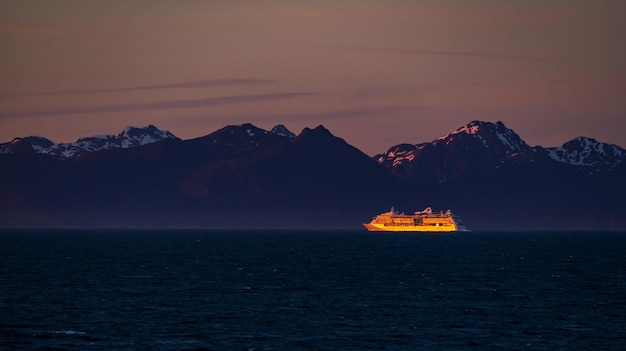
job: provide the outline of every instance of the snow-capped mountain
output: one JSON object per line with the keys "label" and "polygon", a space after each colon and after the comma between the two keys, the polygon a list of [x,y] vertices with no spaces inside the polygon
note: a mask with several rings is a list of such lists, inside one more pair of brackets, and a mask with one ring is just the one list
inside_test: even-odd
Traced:
{"label": "snow-capped mountain", "polygon": [[440,137],[429,143],[413,144],[401,144],[391,147],[387,152],[374,156],[378,162],[389,167],[397,167],[412,161],[426,153],[430,154],[435,150],[447,158],[453,153],[472,155],[476,157],[487,158],[495,161],[500,158],[522,152],[528,152],[532,149],[512,130],[507,128],[502,122],[493,123],[480,121],[474,121],[459,128],[451,133]]}
{"label": "snow-capped mountain", "polygon": [[616,145],[599,142],[594,139],[586,137],[578,137],[568,142],[559,147],[551,148],[544,148],[548,156],[554,160],[576,166],[588,166],[612,169],[626,160],[626,151]]}
{"label": "snow-capped mountain", "polygon": [[414,160],[416,152],[422,150],[426,147],[427,143],[417,144],[415,145],[402,143],[404,144],[399,144],[392,147],[384,153],[375,156],[375,159],[380,163],[386,166],[395,167],[400,166],[406,163]]}
{"label": "snow-capped mountain", "polygon": [[479,121],[472,121],[472,122],[447,135],[441,137],[435,140],[434,143],[442,142],[451,143],[457,139],[466,135],[476,139],[480,140],[485,148],[492,148],[501,153],[508,154],[519,152],[528,151],[530,148],[513,130],[508,128],[500,121],[494,123]]}
{"label": "snow-capped mountain", "polygon": [[0,154],[11,153],[32,153],[39,152],[55,144],[47,138],[36,136],[30,136],[22,138],[16,138],[10,142],[0,144]]}
{"label": "snow-capped mountain", "polygon": [[418,144],[401,144],[391,147],[387,152],[374,156],[375,160],[388,168],[399,177],[410,179],[419,183],[436,184],[458,177],[472,171],[488,168],[497,168],[508,158],[513,158],[527,153],[532,150],[513,130],[509,129],[501,122],[496,123],[477,121],[474,121],[430,142]]}
{"label": "snow-capped mountain", "polygon": [[288,129],[283,125],[281,124],[276,124],[271,130],[271,132],[278,135],[283,136],[290,138],[294,138],[296,135]]}
{"label": "snow-capped mountain", "polygon": [[142,128],[132,127],[128,127],[123,131],[116,135],[99,135],[81,138],[72,143],[54,143],[46,138],[38,137],[16,138],[12,142],[0,145],[0,153],[16,153],[15,147],[18,142],[22,144],[18,149],[23,151],[29,149],[33,152],[50,155],[59,159],[74,159],[79,157],[86,153],[111,149],[124,148],[131,148],[156,142],[165,139],[178,138],[168,131],[161,130],[152,125],[150,125]]}
{"label": "snow-capped mountain", "polygon": [[[45,138],[33,136],[22,138],[16,138],[10,142],[0,144],[0,154],[15,153],[38,153],[50,155],[57,159],[75,159],[87,153],[111,149],[120,149],[131,148],[156,142],[165,139],[177,139],[177,137],[168,131],[159,129],[153,125],[141,128],[128,127],[116,135],[98,135],[80,138],[72,143],[55,143]],[[259,128],[251,124],[247,124],[228,126],[204,137],[197,138],[197,142],[204,144],[208,151],[222,149],[222,151],[230,150],[234,152],[238,150],[248,150],[276,142],[274,138],[278,137],[291,139],[295,137],[294,133],[281,124],[277,124],[270,131]]]}
{"label": "snow-capped mountain", "polygon": [[148,144],[165,139],[178,138],[168,131],[159,129],[153,125],[141,128],[133,127],[128,127],[116,136],[116,138],[119,142],[120,148],[129,148]]}
{"label": "snow-capped mountain", "polygon": [[474,121],[448,134],[440,137],[430,142],[418,144],[400,144],[392,147],[384,153],[374,156],[375,160],[399,176],[415,180],[420,183],[440,183],[465,174],[473,170],[488,169],[496,169],[505,165],[518,166],[527,162],[548,164],[556,162],[574,167],[593,166],[595,171],[612,169],[626,160],[626,152],[618,146],[599,142],[591,138],[579,137],[557,148],[531,147],[518,136],[513,130],[508,128],[501,122],[494,123],[479,121]]}

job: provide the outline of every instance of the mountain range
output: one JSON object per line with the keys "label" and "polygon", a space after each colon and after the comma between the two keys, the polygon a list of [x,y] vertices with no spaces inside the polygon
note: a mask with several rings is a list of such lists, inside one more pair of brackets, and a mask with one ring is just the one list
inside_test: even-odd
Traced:
{"label": "mountain range", "polygon": [[391,170],[400,177],[409,178],[418,183],[433,184],[441,183],[476,171],[523,165],[527,167],[536,167],[540,165],[556,167],[566,165],[577,171],[590,173],[606,171],[622,166],[626,158],[625,150],[615,145],[598,142],[594,138],[578,137],[558,147],[545,148],[540,146],[531,147],[512,130],[507,128],[502,122],[495,123],[474,121],[450,133],[427,143],[413,144],[399,144],[392,147],[384,153],[373,156],[377,161]]}
{"label": "mountain range", "polygon": [[123,131],[116,135],[98,135],[81,138],[72,143],[55,143],[46,138],[37,136],[31,136],[23,138],[16,138],[11,142],[0,144],[0,154],[5,153],[37,153],[46,154],[58,159],[76,159],[87,153],[111,149],[136,147],[162,140],[176,137],[168,131],[163,131],[152,125],[142,128],[128,127]]}
{"label": "mountain range", "polygon": [[42,137],[23,137],[0,145],[0,226],[171,227],[205,227],[222,228],[241,227],[306,228],[355,227],[393,206],[404,211],[417,211],[431,205],[436,210],[453,209],[471,229],[564,228],[626,228],[626,188],[623,184],[626,174],[626,153],[623,148],[584,137],[578,137],[557,148],[532,147],[501,122],[474,121],[450,133],[428,142],[396,145],[371,158],[321,126],[306,129],[296,135],[280,124],[268,131],[249,124],[225,127],[202,137],[184,140],[154,126],[139,128],[128,127],[119,134],[82,138],[73,143],[58,144]]}

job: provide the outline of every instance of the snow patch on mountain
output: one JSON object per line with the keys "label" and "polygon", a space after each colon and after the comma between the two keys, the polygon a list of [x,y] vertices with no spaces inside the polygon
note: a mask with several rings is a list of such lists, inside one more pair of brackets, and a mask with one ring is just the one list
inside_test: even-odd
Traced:
{"label": "snow patch on mountain", "polygon": [[479,153],[484,155],[489,154],[494,155],[487,157],[493,159],[499,159],[507,156],[530,151],[531,149],[514,131],[508,128],[501,122],[494,123],[479,121],[473,121],[468,124],[459,128],[452,132],[436,139],[429,143],[415,144],[403,144],[397,145],[391,148],[386,152],[382,154],[374,156],[375,160],[388,167],[397,167],[409,163],[418,158],[422,150],[428,146],[430,150],[435,149],[440,150],[441,155],[447,154],[444,149],[451,150],[455,149],[467,152],[471,150],[475,153]]}
{"label": "snow patch on mountain", "polygon": [[514,131],[508,128],[500,121],[495,123],[480,121],[473,121],[468,124],[463,126],[449,134],[437,138],[433,143],[440,141],[446,141],[447,145],[463,134],[468,135],[480,140],[485,148],[494,147],[503,149],[506,154],[523,151],[527,151],[529,147]]}
{"label": "snow patch on mountain", "polygon": [[19,138],[15,138],[9,142],[0,144],[0,154],[14,153],[35,152],[39,152],[44,149],[49,147],[55,143],[46,138],[38,136],[29,136],[27,137]]}
{"label": "snow patch on mountain", "polygon": [[290,138],[294,138],[296,135],[288,129],[283,125],[281,124],[277,124],[271,129],[271,133]]}
{"label": "snow patch on mountain", "polygon": [[623,162],[626,157],[626,151],[618,146],[600,142],[592,138],[584,137],[579,137],[567,142],[560,147],[552,148],[545,148],[549,157],[556,161],[570,164],[576,166],[605,166],[609,168],[613,168]]}
{"label": "snow patch on mountain", "polygon": [[500,122],[493,123],[480,121],[473,121],[448,134],[440,137],[429,143],[417,144],[400,144],[390,148],[387,152],[374,156],[373,159],[385,166],[400,171],[417,161],[422,168],[426,163],[431,167],[441,167],[441,169],[457,169],[456,163],[462,169],[467,162],[483,162],[485,167],[499,167],[503,164],[516,164],[542,162],[560,162],[576,167],[584,166],[593,167],[592,172],[614,169],[617,165],[623,165],[626,161],[626,151],[618,146],[599,142],[594,139],[586,137],[578,137],[564,144],[560,147],[550,148],[545,148],[538,146],[532,148],[513,131]]}
{"label": "snow patch on mountain", "polygon": [[440,137],[435,140],[435,141],[442,140],[447,140],[450,136],[460,134],[468,134],[472,135],[479,136],[478,133],[480,129],[481,124],[483,124],[483,122],[475,121],[471,123],[456,130],[449,134]]}
{"label": "snow patch on mountain", "polygon": [[504,129],[503,131],[496,131],[496,135],[501,142],[512,151],[522,151],[528,148],[528,145],[519,138],[512,130],[508,129]]}
{"label": "snow patch on mountain", "polygon": [[415,152],[423,147],[423,144],[419,144],[415,145],[411,144],[400,144],[390,148],[387,152],[375,156],[374,159],[378,162],[385,165],[390,166],[397,167],[405,163],[413,161],[415,158]]}
{"label": "snow patch on mountain", "polygon": [[49,155],[59,159],[71,159],[76,158],[86,153],[117,148],[130,148],[144,145],[170,138],[176,138],[170,131],[161,130],[152,125],[143,128],[129,127],[117,135],[96,135],[89,137],[79,138],[76,142],[70,143],[54,143],[46,138],[33,136],[24,138],[16,138],[11,143],[0,144],[0,153],[8,153],[13,152],[9,144],[18,142],[23,143],[27,142],[31,147],[34,152]]}
{"label": "snow patch on mountain", "polygon": [[[118,144],[120,148],[129,148],[149,144],[165,139],[172,138],[176,138],[173,134],[168,131],[159,129],[153,125],[142,128],[132,127],[126,127],[125,130],[118,134],[114,139],[120,142]],[[104,139],[108,139],[109,136],[104,135]],[[113,144],[114,147],[118,145]]]}

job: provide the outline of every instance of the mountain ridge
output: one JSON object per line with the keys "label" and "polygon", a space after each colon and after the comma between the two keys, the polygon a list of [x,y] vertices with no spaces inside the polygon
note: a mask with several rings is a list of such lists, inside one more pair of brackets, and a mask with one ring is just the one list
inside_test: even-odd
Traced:
{"label": "mountain ridge", "polygon": [[[622,185],[626,172],[623,149],[584,139],[566,147],[561,156],[576,151],[577,161],[583,154],[584,166],[552,159],[547,149],[529,146],[516,134],[502,123],[473,121],[449,134],[422,144],[399,144],[389,149],[386,155],[371,158],[321,125],[314,128],[305,128],[295,137],[262,129],[249,123],[224,127],[204,136],[192,139],[167,138],[143,145],[86,152],[80,157],[60,162],[49,154],[30,152],[0,153],[0,226],[172,227],[251,228],[322,228],[337,227],[354,228],[392,206],[409,212],[431,206],[436,210],[451,209],[462,217],[471,229],[516,228],[626,228],[626,189]],[[602,163],[591,163],[600,156]]]}
{"label": "mountain ridge", "polygon": [[[499,121],[495,123],[479,121],[474,121],[430,142],[414,144],[398,144],[389,148],[386,152],[372,156],[376,161],[389,168],[399,176],[413,179],[419,183],[440,183],[476,170],[476,166],[497,168],[506,165],[523,162],[559,162],[574,167],[582,166],[587,170],[588,166],[594,167],[593,171],[605,171],[613,169],[626,161],[626,151],[618,146],[599,142],[589,137],[577,137],[565,143],[561,147],[547,148],[540,146],[530,147],[519,135]],[[437,175],[430,174],[430,178],[419,175],[422,169],[436,170]]]}
{"label": "mountain ridge", "polygon": [[[415,156],[410,156],[409,152],[424,148],[426,144],[450,143],[462,133],[479,139],[486,148],[493,144],[502,150],[502,146],[494,142],[494,135],[498,141],[509,148],[504,153],[519,152],[533,152],[543,153],[556,161],[577,165],[592,166],[599,163],[614,167],[626,158],[626,151],[618,145],[600,142],[593,138],[584,136],[578,136],[557,147],[530,146],[518,135],[511,129],[507,128],[501,120],[494,123],[475,120],[463,126],[448,134],[439,137],[431,141],[414,144],[406,143],[397,144],[389,148],[386,152],[377,154],[373,156],[380,163],[389,163],[387,159],[394,159],[391,163],[396,165],[404,163],[408,159],[412,160]],[[15,137],[11,142],[0,143],[0,154],[32,152],[46,154],[63,159],[79,157],[86,153],[116,148],[130,148],[144,145],[166,139],[180,139],[169,131],[160,129],[151,124],[145,127],[137,127],[129,126],[117,134],[97,135],[78,138],[74,143],[56,143],[42,136]],[[249,123],[239,125],[227,126],[223,128],[238,126],[250,126],[266,134],[271,133],[290,138],[298,136],[281,124],[277,124],[270,130],[264,130]],[[492,136],[484,130],[489,128],[495,129]],[[603,155],[607,156],[611,161],[597,159]],[[398,152],[405,157],[394,157]],[[492,140],[484,139],[485,135]],[[193,138],[198,140],[204,136]]]}
{"label": "mountain ridge", "polygon": [[10,145],[17,140],[25,142],[22,146],[24,152],[47,154],[59,160],[72,159],[76,159],[88,153],[112,149],[136,147],[156,142],[165,139],[174,139],[178,138],[168,131],[159,129],[153,125],[149,125],[145,127],[136,127],[128,126],[121,132],[116,135],[97,135],[86,137],[82,137],[71,143],[55,143],[46,138],[33,136],[25,138],[15,138],[13,142],[0,144],[0,154],[5,153],[12,153]]}

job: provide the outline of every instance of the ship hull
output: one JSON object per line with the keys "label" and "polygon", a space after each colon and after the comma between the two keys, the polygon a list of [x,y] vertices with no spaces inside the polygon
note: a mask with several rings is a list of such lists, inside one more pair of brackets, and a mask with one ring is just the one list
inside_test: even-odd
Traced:
{"label": "ship hull", "polygon": [[453,232],[458,231],[458,227],[453,225],[439,226],[393,226],[381,224],[363,223],[363,225],[368,231],[383,232]]}

